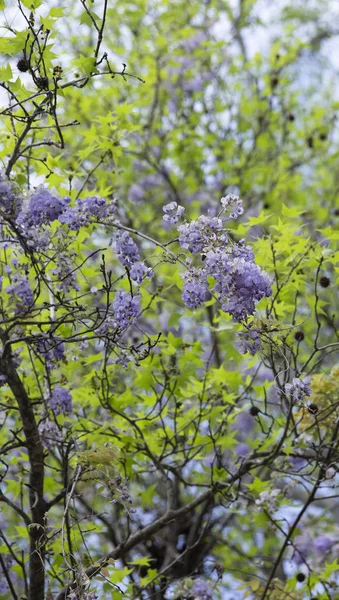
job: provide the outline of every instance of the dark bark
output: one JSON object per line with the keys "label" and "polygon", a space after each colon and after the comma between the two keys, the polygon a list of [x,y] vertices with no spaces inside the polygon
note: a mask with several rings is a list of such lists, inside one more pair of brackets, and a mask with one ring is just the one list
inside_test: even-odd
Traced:
{"label": "dark bark", "polygon": [[[44,453],[31,401],[14,365],[10,347],[8,343],[0,362],[0,369],[7,377],[7,382],[16,400],[20,413],[30,465],[29,482],[29,499],[32,527],[29,528],[30,547],[29,570],[29,593],[28,600],[44,600],[45,575],[44,568],[45,544],[44,540],[46,504],[43,496],[44,480]],[[1,336],[4,346],[7,340],[3,332]]]}

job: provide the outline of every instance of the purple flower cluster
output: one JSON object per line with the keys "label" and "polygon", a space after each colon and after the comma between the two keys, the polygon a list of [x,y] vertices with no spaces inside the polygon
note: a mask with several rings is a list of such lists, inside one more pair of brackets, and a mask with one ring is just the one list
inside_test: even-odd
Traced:
{"label": "purple flower cluster", "polygon": [[188,308],[195,309],[202,305],[210,296],[208,288],[208,284],[206,278],[206,273],[201,269],[192,268],[183,273],[184,282],[182,298]]}
{"label": "purple flower cluster", "polygon": [[217,269],[209,269],[209,274],[213,276],[217,282],[215,286],[214,291],[218,292],[223,311],[228,313],[238,322],[255,313],[255,303],[263,298],[272,295],[271,282],[267,274],[260,269],[250,257],[252,253],[248,251],[248,248],[239,246],[233,246],[231,250],[227,255],[229,262],[224,272]]}
{"label": "purple flower cluster", "polygon": [[[129,192],[129,200],[133,203],[137,203],[143,200],[146,192],[150,189],[159,186],[162,182],[162,177],[158,174],[148,174],[140,179],[130,187]],[[135,169],[140,171],[140,164],[135,164]]]}
{"label": "purple flower cluster", "polygon": [[295,552],[293,558],[297,565],[303,564],[308,557],[316,556],[322,558],[331,550],[335,543],[335,541],[326,535],[317,536],[313,541],[307,533],[297,536],[294,541]]}
{"label": "purple flower cluster", "polygon": [[250,327],[246,330],[238,333],[238,339],[235,345],[241,354],[246,354],[248,351],[252,356],[262,349],[261,338],[260,333],[262,332],[257,328],[252,328]]}
{"label": "purple flower cluster", "polygon": [[16,312],[19,313],[24,312],[28,310],[32,307],[34,300],[34,296],[27,279],[23,276],[20,278],[14,274],[13,279],[13,283],[8,286],[5,291],[9,294],[16,299]]}
{"label": "purple flower cluster", "polygon": [[133,265],[130,272],[131,279],[133,279],[136,283],[140,284],[143,280],[145,277],[149,279],[153,277],[154,274],[152,269],[148,267],[142,262],[140,262],[133,264]]}
{"label": "purple flower cluster", "polygon": [[6,216],[15,217],[17,212],[17,209],[21,202],[16,196],[12,186],[7,180],[0,179],[0,209],[3,209]]}
{"label": "purple flower cluster", "polygon": [[152,278],[154,274],[152,269],[147,267],[143,262],[138,262],[140,258],[138,246],[137,246],[128,232],[124,231],[118,233],[116,241],[116,250],[120,263],[125,267],[130,270],[130,278],[140,285],[144,278]]}
{"label": "purple flower cluster", "polygon": [[123,290],[118,290],[116,294],[115,299],[113,303],[114,317],[117,323],[122,329],[126,328],[129,324],[134,323],[137,317],[140,312],[140,296],[136,295],[132,297],[130,294]]}
{"label": "purple flower cluster", "polygon": [[55,339],[52,337],[41,337],[37,342],[36,347],[38,352],[46,361],[49,366],[53,368],[54,363],[64,359],[65,357],[65,353],[64,344],[59,340]]}
{"label": "purple flower cluster", "polygon": [[164,211],[163,220],[171,224],[173,224],[177,223],[178,219],[183,215],[185,208],[179,205],[175,202],[171,202],[163,207],[163,213]]}
{"label": "purple flower cluster", "polygon": [[103,197],[91,196],[84,199],[77,199],[74,207],[68,206],[59,217],[60,222],[67,225],[69,229],[77,231],[82,227],[87,225],[90,221],[91,217],[99,221],[105,220],[108,217],[113,215],[115,211],[115,205],[112,201],[109,205]]}
{"label": "purple flower cluster", "polygon": [[310,378],[306,377],[302,380],[299,378],[293,378],[292,382],[285,385],[285,393],[291,395],[295,402],[302,401],[305,396],[308,397],[311,395],[310,382]]}
{"label": "purple flower cluster", "polygon": [[102,336],[100,337],[106,336],[112,331],[116,329],[117,325],[115,321],[111,316],[107,316],[99,326],[97,327],[96,331],[97,335]]}
{"label": "purple flower cluster", "polygon": [[323,556],[329,552],[334,544],[333,540],[327,536],[323,535],[322,535],[315,538],[314,541],[313,545],[315,552],[318,556]]}
{"label": "purple flower cluster", "polygon": [[208,247],[215,243],[217,239],[217,232],[222,231],[222,220],[217,217],[209,217],[202,215],[197,220],[177,226],[180,233],[179,240],[180,245],[185,249],[189,250],[193,254],[197,254],[202,251],[204,247]]}
{"label": "purple flower cluster", "polygon": [[78,291],[81,289],[79,284],[76,278],[76,268],[69,256],[63,255],[59,255],[59,266],[52,270],[52,274],[55,278],[55,282],[59,291],[61,291],[66,294],[72,291]]}
{"label": "purple flower cluster", "polygon": [[118,234],[116,241],[116,250],[120,263],[127,268],[131,268],[134,264],[138,262],[140,258],[139,251],[137,246],[127,231],[123,231]]}
{"label": "purple flower cluster", "polygon": [[233,194],[230,194],[225,197],[221,197],[221,203],[225,212],[230,210],[229,218],[236,219],[245,212],[242,205],[242,200],[237,196]]}
{"label": "purple flower cluster", "polygon": [[[272,295],[271,282],[267,274],[255,264],[253,251],[241,242],[229,244],[227,237],[224,233],[217,235],[220,231],[219,218],[212,218],[205,229],[191,229],[189,234],[185,233],[185,243],[182,239],[181,245],[196,253],[203,249],[208,238],[210,249],[206,249],[204,268],[199,270],[199,278],[194,276],[195,272],[191,267],[185,276],[188,281],[191,273],[196,284],[195,295],[202,299],[206,291],[206,276],[212,276],[216,282],[212,290],[218,295],[223,311],[228,313],[238,322],[253,314],[255,310],[255,303],[263,298]],[[193,307],[185,288],[183,298],[188,308]],[[183,225],[177,228],[182,231]],[[255,344],[258,348],[258,339]],[[190,304],[186,303],[187,298]]]}
{"label": "purple flower cluster", "polygon": [[61,386],[57,385],[54,389],[50,397],[50,404],[53,411],[56,416],[62,412],[68,413],[72,411],[72,397],[70,393],[66,388],[62,388]]}
{"label": "purple flower cluster", "polygon": [[16,223],[25,229],[33,226],[40,225],[43,223],[47,224],[59,218],[70,202],[70,198],[66,197],[62,198],[58,198],[52,195],[48,190],[41,186],[40,186],[34,194],[29,198],[27,206],[21,210],[17,218]]}
{"label": "purple flower cluster", "polygon": [[212,600],[213,596],[213,591],[211,586],[209,582],[201,578],[194,579],[194,583],[192,588],[192,592],[194,600]]}
{"label": "purple flower cluster", "polygon": [[237,457],[240,458],[241,458],[247,455],[250,451],[251,450],[248,444],[244,443],[240,443],[235,446],[234,451]]}

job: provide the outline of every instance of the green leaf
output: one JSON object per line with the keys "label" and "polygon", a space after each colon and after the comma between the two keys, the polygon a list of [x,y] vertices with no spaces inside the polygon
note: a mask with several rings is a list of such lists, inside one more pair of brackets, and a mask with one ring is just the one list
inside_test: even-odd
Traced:
{"label": "green leaf", "polygon": [[284,203],[282,206],[282,214],[287,217],[290,218],[297,218],[305,212],[305,210],[301,209],[296,206],[291,207],[287,207]]}
{"label": "green leaf", "polygon": [[33,11],[40,7],[43,3],[43,0],[21,0],[23,5],[27,8]]}

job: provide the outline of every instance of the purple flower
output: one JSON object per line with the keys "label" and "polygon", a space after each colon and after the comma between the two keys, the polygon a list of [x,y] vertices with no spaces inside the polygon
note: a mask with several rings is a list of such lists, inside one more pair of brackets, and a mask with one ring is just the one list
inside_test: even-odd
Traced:
{"label": "purple flower", "polygon": [[67,225],[70,230],[78,231],[82,227],[87,225],[89,221],[89,215],[80,211],[75,207],[68,207],[59,217],[59,222]]}
{"label": "purple flower", "polygon": [[204,270],[191,268],[183,274],[184,282],[182,298],[186,306],[191,309],[195,309],[202,305],[210,297],[208,289],[208,286]]}
{"label": "purple flower", "polygon": [[290,394],[294,401],[302,401],[305,396],[308,397],[311,395],[310,382],[310,378],[306,377],[302,380],[299,378],[293,378],[292,384],[285,384],[285,390],[286,394]]}
{"label": "purple flower", "polygon": [[15,217],[17,213],[17,210],[22,201],[16,196],[12,186],[8,181],[0,179],[0,208],[3,209],[6,216],[11,216]]}
{"label": "purple flower", "polygon": [[239,413],[236,417],[231,429],[237,431],[235,438],[239,441],[245,440],[249,433],[252,431],[255,424],[255,420],[248,410]]}
{"label": "purple flower", "polygon": [[[184,277],[185,281],[183,293],[183,298],[188,308],[196,308],[208,299],[208,289],[207,276],[213,277],[215,281],[213,292],[217,295],[223,311],[231,315],[234,320],[239,322],[254,314],[256,302],[272,294],[271,281],[267,273],[260,268],[255,262],[252,249],[244,244],[244,239],[237,243],[230,240],[223,228],[222,218],[203,215],[196,220],[178,226],[180,246],[195,255],[202,252],[203,268],[193,271],[190,267]],[[240,351],[245,352],[249,351],[253,356],[261,347],[259,331],[254,329],[245,333],[240,334]],[[223,210],[233,209],[231,215],[233,219],[243,212],[241,201],[237,196],[230,195],[222,199]],[[171,203],[164,208],[168,221],[176,219],[177,203]]]}
{"label": "purple flower", "polygon": [[53,411],[56,416],[62,412],[67,412],[65,413],[71,412],[72,408],[72,397],[70,393],[66,388],[62,388],[61,386],[57,385],[54,389],[50,397],[50,404]]}
{"label": "purple flower", "polygon": [[203,250],[204,244],[204,240],[201,231],[198,230],[195,220],[192,223],[179,226],[178,230],[182,232],[179,238],[179,243],[184,249],[188,249],[192,254],[197,254]]}
{"label": "purple flower", "polygon": [[334,541],[328,537],[324,535],[315,538],[313,543],[316,554],[320,556],[324,556],[332,547],[334,543]]}
{"label": "purple flower", "polygon": [[194,582],[192,589],[194,600],[212,600],[213,596],[213,591],[211,586],[209,582],[201,578],[196,578]]}
{"label": "purple flower", "polygon": [[21,210],[17,218],[16,222],[24,228],[28,228],[35,225],[47,224],[57,219],[66,208],[70,201],[69,197],[59,198],[55,197],[44,187],[40,186],[35,193],[31,196],[25,209]]}
{"label": "purple flower", "polygon": [[118,325],[123,329],[127,327],[130,323],[134,323],[137,317],[140,312],[140,296],[138,295],[132,297],[130,294],[123,290],[118,290],[116,294],[115,299],[113,303],[114,317]]}
{"label": "purple flower", "polygon": [[54,361],[59,361],[65,358],[64,348],[64,344],[58,340],[51,337],[43,338],[38,340],[36,345],[38,353],[46,360],[50,367],[52,367]]}
{"label": "purple flower", "polygon": [[129,192],[129,200],[133,203],[137,203],[141,201],[143,199],[144,195],[144,189],[138,184],[133,184],[130,189]]}
{"label": "purple flower", "polygon": [[204,81],[201,75],[199,75],[190,80],[185,80],[183,83],[183,90],[187,92],[190,92],[195,93],[201,91]]}
{"label": "purple flower", "polygon": [[244,443],[239,443],[241,444],[236,445],[234,449],[235,453],[239,459],[240,458],[245,456],[250,452],[250,448],[248,444]]}
{"label": "purple flower", "polygon": [[228,216],[232,219],[236,219],[245,212],[242,205],[242,200],[237,196],[233,194],[230,194],[225,197],[221,197],[221,202],[224,211],[232,210]]}
{"label": "purple flower", "polygon": [[139,183],[143,188],[145,190],[155,187],[160,185],[162,180],[159,174],[148,174],[139,181]]}
{"label": "purple flower", "polygon": [[23,312],[30,309],[34,302],[34,296],[32,291],[26,278],[23,277],[14,283],[8,286],[5,291],[13,297],[17,298],[16,308],[16,312]]}
{"label": "purple flower", "polygon": [[112,317],[108,316],[107,316],[105,320],[97,327],[96,331],[97,335],[102,336],[106,336],[112,331],[116,329],[117,325],[117,324]]}
{"label": "purple flower", "polygon": [[83,595],[83,600],[99,600],[99,599],[98,595],[94,592],[85,592]]}
{"label": "purple flower", "polygon": [[262,347],[260,333],[261,333],[260,329],[256,328],[250,328],[250,327],[246,330],[238,333],[238,339],[235,344],[238,350],[241,354],[245,354],[248,352],[253,356],[259,351],[260,351]]}
{"label": "purple flower", "polygon": [[140,258],[139,251],[137,246],[129,234],[125,231],[118,233],[116,244],[116,249],[119,261],[124,266],[130,268],[134,263],[138,262]]}
{"label": "purple flower", "polygon": [[80,286],[76,278],[76,272],[75,267],[70,258],[64,255],[59,255],[59,265],[57,268],[53,269],[52,274],[56,277],[55,282],[57,285],[57,289],[65,293],[68,293],[72,291],[80,291]]}
{"label": "purple flower", "polygon": [[[246,247],[238,247],[232,249],[232,251],[229,255],[230,262],[226,276],[221,273],[211,273],[217,281],[217,283],[214,289],[219,293],[223,311],[228,312],[238,322],[254,313],[255,309],[255,302],[266,296],[270,296],[272,292],[270,279],[266,273],[261,271],[260,267],[251,260],[251,254]],[[239,256],[240,250],[243,250],[243,256]]]}
{"label": "purple flower", "polygon": [[185,208],[179,205],[175,202],[171,202],[163,207],[163,213],[164,211],[163,220],[171,224],[173,224],[177,223],[178,219],[183,215]]}
{"label": "purple flower", "polygon": [[301,470],[308,464],[306,459],[303,458],[299,456],[290,456],[289,458],[289,462],[290,462],[292,467],[295,471],[299,471]]}
{"label": "purple flower", "polygon": [[202,214],[198,220],[183,224],[178,226],[178,230],[181,234],[179,237],[179,243],[184,249],[188,249],[191,253],[196,254],[202,251],[204,247],[209,245],[217,240],[216,232],[220,231],[222,228],[222,221],[217,217],[208,217]]}
{"label": "purple flower", "polygon": [[142,261],[141,263],[137,263],[133,264],[133,265],[130,272],[131,279],[135,281],[139,284],[143,281],[144,277],[151,278],[152,278],[154,274],[152,269],[147,267],[146,266]]}
{"label": "purple flower", "polygon": [[89,216],[95,217],[98,219],[104,219],[108,216],[109,212],[113,212],[114,212],[115,208],[114,204],[111,205],[111,211],[109,209],[105,199],[100,197],[95,196],[91,196],[82,200],[78,200],[78,207],[85,213]]}
{"label": "purple flower", "polygon": [[60,222],[67,225],[69,229],[77,231],[82,227],[87,226],[92,217],[98,220],[103,220],[115,213],[116,208],[114,202],[109,203],[103,198],[95,196],[90,196],[84,199],[78,199],[74,207],[67,206],[66,208],[59,217]]}

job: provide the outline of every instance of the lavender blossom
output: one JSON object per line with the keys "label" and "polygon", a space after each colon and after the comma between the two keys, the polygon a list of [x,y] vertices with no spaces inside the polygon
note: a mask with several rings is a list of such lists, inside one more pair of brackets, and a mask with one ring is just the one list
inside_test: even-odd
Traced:
{"label": "lavender blossom", "polygon": [[133,264],[138,262],[140,258],[139,251],[137,246],[129,234],[125,231],[118,233],[116,244],[116,249],[119,261],[122,265],[126,267],[131,268]]}
{"label": "lavender blossom", "polygon": [[144,189],[138,184],[133,184],[130,189],[129,192],[129,200],[133,203],[137,203],[144,199]]}
{"label": "lavender blossom", "polygon": [[67,389],[60,387],[62,386],[56,385],[50,397],[50,404],[53,411],[55,415],[57,415],[63,412],[68,413],[72,411],[72,397],[70,393]]}
{"label": "lavender blossom", "polygon": [[40,225],[43,223],[47,224],[57,219],[66,208],[70,201],[69,197],[59,198],[52,195],[47,189],[42,186],[40,186],[34,194],[30,198],[27,207],[21,210],[17,218],[16,223],[25,229],[33,226]]}
{"label": "lavender blossom", "polygon": [[59,217],[59,222],[67,225],[70,230],[79,231],[81,227],[86,226],[89,222],[89,215],[80,211],[77,207],[68,207]]}
{"label": "lavender blossom", "polygon": [[233,194],[230,194],[225,197],[221,197],[221,202],[224,211],[232,210],[231,211],[228,217],[232,219],[236,219],[245,212],[242,205],[242,200],[237,196]]}
{"label": "lavender blossom", "polygon": [[329,552],[334,544],[334,541],[330,538],[327,536],[323,535],[315,538],[313,544],[315,551],[318,556],[323,556],[328,552]]}
{"label": "lavender blossom", "polygon": [[97,327],[96,331],[97,335],[101,337],[106,336],[112,331],[116,329],[117,325],[116,321],[110,316],[107,316],[103,322]]}
{"label": "lavender blossom", "polygon": [[238,350],[242,354],[246,354],[248,351],[252,356],[262,349],[261,339],[260,335],[261,331],[257,328],[249,328],[246,330],[238,333],[238,339],[235,344]]}
{"label": "lavender blossom", "polygon": [[140,296],[138,295],[132,297],[130,294],[123,290],[118,290],[115,299],[113,303],[114,317],[117,323],[120,327],[124,329],[130,324],[135,322],[136,318],[140,312]]}
{"label": "lavender blossom", "polygon": [[185,208],[179,205],[175,202],[171,202],[163,207],[163,213],[164,211],[163,220],[171,224],[173,224],[177,223],[178,219],[183,215]]}
{"label": "lavender blossom", "polygon": [[208,286],[205,273],[202,269],[196,269],[192,268],[183,273],[184,282],[182,298],[186,306],[191,309],[195,309],[202,305],[209,297],[209,293]]}
{"label": "lavender blossom", "polygon": [[69,229],[77,231],[82,227],[84,227],[90,223],[91,217],[97,220],[104,220],[113,215],[116,208],[113,202],[109,203],[103,198],[95,196],[90,196],[83,199],[77,199],[74,207],[68,206],[59,217],[60,222],[67,225]]}
{"label": "lavender blossom", "polygon": [[85,213],[89,216],[91,216],[101,220],[104,220],[110,213],[114,212],[115,208],[114,204],[111,205],[111,210],[110,211],[105,199],[100,197],[95,196],[91,196],[82,200],[78,200],[78,207]]}
{"label": "lavender blossom", "polygon": [[235,446],[234,451],[236,455],[238,458],[242,458],[249,454],[249,453],[251,450],[248,444],[244,443],[240,443]]}
{"label": "lavender blossom", "polygon": [[11,284],[4,290],[14,298],[16,299],[16,307],[15,311],[18,313],[27,311],[31,308],[34,302],[34,296],[29,284],[26,278],[22,277],[21,279],[17,279],[16,283]]}
{"label": "lavender blossom", "polygon": [[133,265],[130,272],[131,279],[135,281],[139,284],[142,283],[142,282],[145,277],[149,279],[153,277],[154,274],[152,269],[147,267],[146,266],[143,262],[137,263],[133,264]]}
{"label": "lavender blossom", "polygon": [[[222,220],[218,217],[207,217],[203,215],[198,220],[178,226],[180,245],[194,254],[204,251],[204,268],[199,270],[199,277],[192,280],[189,269],[185,282],[183,298],[188,308],[195,308],[201,305],[208,297],[206,279],[208,275],[214,278],[216,282],[213,291],[217,294],[223,311],[228,313],[238,322],[254,314],[256,302],[272,294],[270,277],[254,262],[253,250],[242,242],[230,244],[227,234],[222,231]],[[260,340],[258,333],[254,331],[246,337],[243,333],[243,350],[254,354],[260,347]]]}
{"label": "lavender blossom", "polygon": [[251,415],[248,410],[241,412],[237,415],[233,424],[232,425],[232,430],[236,431],[235,438],[240,442],[245,441],[249,434],[253,430],[255,423],[252,415]]}
{"label": "lavender blossom", "polygon": [[295,402],[302,401],[305,396],[308,397],[311,395],[310,382],[310,378],[306,377],[302,380],[299,378],[293,378],[292,384],[285,384],[285,392],[291,396]]}
{"label": "lavender blossom", "polygon": [[12,184],[6,180],[0,178],[0,209],[2,209],[7,217],[9,216],[14,218],[17,216],[18,208],[22,203],[21,199],[17,197],[14,191]]}
{"label": "lavender blossom", "polygon": [[194,600],[212,600],[213,596],[213,590],[210,583],[202,578],[198,578],[194,580],[192,589],[192,593]]}
{"label": "lavender blossom", "polygon": [[193,254],[197,254],[203,250],[204,246],[208,246],[217,240],[216,232],[220,231],[222,228],[222,222],[220,218],[216,217],[208,217],[203,215],[197,220],[177,226],[180,233],[179,240],[180,245],[185,249],[188,249]]}
{"label": "lavender blossom", "polygon": [[54,363],[64,359],[65,357],[65,351],[64,344],[58,340],[51,337],[41,337],[37,342],[36,346],[38,352],[46,361],[49,366],[53,368]]}
{"label": "lavender blossom", "polygon": [[66,293],[66,294],[72,291],[78,291],[81,289],[79,283],[77,282],[76,275],[75,267],[71,259],[67,256],[61,254],[59,262],[59,266],[52,270],[52,274],[56,278],[55,282],[59,291]]}

